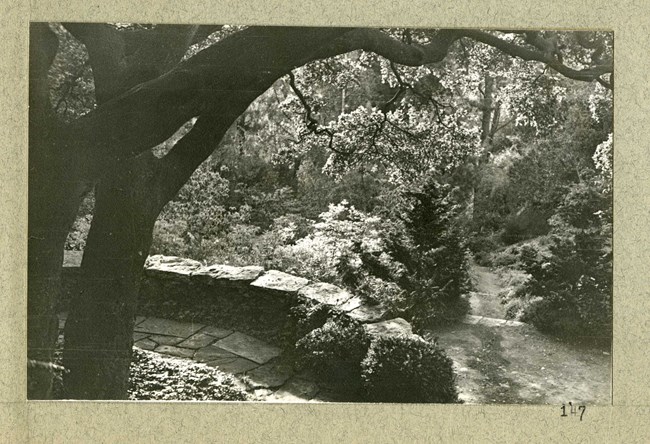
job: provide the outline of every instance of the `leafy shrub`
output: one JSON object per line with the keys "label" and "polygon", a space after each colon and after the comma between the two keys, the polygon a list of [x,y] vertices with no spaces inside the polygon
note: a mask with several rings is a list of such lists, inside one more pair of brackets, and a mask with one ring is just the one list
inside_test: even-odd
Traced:
{"label": "leafy shrub", "polygon": [[294,191],[288,187],[283,187],[269,192],[259,191],[249,188],[245,189],[247,190],[245,201],[251,208],[251,223],[264,229],[268,229],[279,216],[294,213],[297,211],[294,195]]}
{"label": "leafy shrub", "polygon": [[203,259],[196,250],[196,243],[192,242],[188,234],[187,223],[181,220],[175,220],[159,219],[155,223],[150,254],[160,254],[191,258],[199,260]]}
{"label": "leafy shrub", "polygon": [[497,252],[493,255],[492,262],[492,266],[499,267],[505,267],[512,266],[516,268],[519,258],[519,246],[515,245],[512,245]]}
{"label": "leafy shrub", "polygon": [[466,315],[471,307],[468,299],[463,297],[449,298],[448,293],[436,286],[436,282],[432,279],[427,281],[421,282],[404,298],[406,302],[402,309],[402,312],[416,328],[426,328],[434,325],[438,326],[451,324],[458,321]]}
{"label": "leafy shrub", "polygon": [[293,244],[298,240],[307,236],[313,232],[313,227],[314,221],[301,216],[297,214],[293,214],[289,213],[278,217],[274,219],[270,230],[278,233],[284,243]]}
{"label": "leafy shrub", "polygon": [[323,380],[348,386],[353,390],[360,386],[361,374],[361,362],[366,355],[369,345],[369,339],[362,325],[356,321],[346,316],[335,316],[327,320],[323,326],[312,331],[302,338],[296,344],[296,350],[299,357],[297,361],[298,367],[311,370]]}
{"label": "leafy shrub", "polygon": [[505,221],[503,231],[501,235],[501,239],[505,244],[510,245],[521,241],[527,239],[546,234],[548,233],[550,228],[547,222],[549,214],[545,213],[540,210],[528,209],[508,217]]}
{"label": "leafy shrub", "polygon": [[549,248],[554,242],[551,235],[546,235],[507,246],[494,253],[492,260],[492,266],[501,268],[500,272],[503,273],[506,269],[515,270],[524,270],[526,264],[531,263],[531,261],[545,261],[550,254]]}
{"label": "leafy shrub", "polygon": [[295,306],[290,309],[287,317],[287,321],[284,330],[284,335],[283,342],[290,347],[294,347],[297,341],[307,335],[312,331],[321,327],[326,323],[329,318],[336,314],[335,309],[325,304],[306,302]]}
{"label": "leafy shrub", "polygon": [[552,255],[547,262],[533,262],[528,265],[527,270],[532,276],[521,289],[518,295],[522,300],[527,300],[521,320],[532,323],[541,330],[557,335],[577,337],[601,337],[606,338],[611,335],[612,321],[611,290],[612,284],[611,253],[602,251],[592,237],[579,234],[572,238],[557,237],[556,243],[551,249]]}
{"label": "leafy shrub", "polygon": [[321,221],[314,224],[311,233],[292,244],[279,248],[273,259],[282,266],[284,271],[313,279],[345,286],[357,294],[371,298],[375,295],[371,278],[380,279],[386,282],[398,282],[406,268],[392,256],[395,233],[400,232],[392,227],[392,222],[378,216],[365,214],[344,201],[336,205],[330,205],[328,210],[320,215]]}
{"label": "leafy shrub", "polygon": [[500,246],[496,239],[492,236],[481,236],[475,235],[468,239],[467,247],[472,253],[477,264],[484,266],[491,266],[493,261],[494,255]]}
{"label": "leafy shrub", "polygon": [[244,401],[249,399],[249,395],[245,391],[238,387],[236,381],[232,376],[205,365],[186,360],[164,357],[151,352],[134,348],[130,372],[128,395],[130,400],[211,400]]}
{"label": "leafy shrub", "polygon": [[550,221],[553,227],[554,235],[547,254],[540,254],[532,248],[521,252],[522,268],[532,277],[517,291],[516,295],[522,302],[522,320],[531,322],[541,330],[557,335],[578,338],[599,338],[607,341],[611,338],[612,324],[612,260],[611,237],[611,200],[609,195],[598,191],[599,181],[580,183],[572,187]]}
{"label": "leafy shrub", "polygon": [[449,403],[458,402],[455,380],[451,359],[447,357],[443,350],[438,348],[435,344],[415,336],[396,336],[392,337],[381,337],[374,341],[366,357],[361,364],[363,385],[369,400],[379,402],[406,402]]}
{"label": "leafy shrub", "polygon": [[181,220],[157,220],[155,228],[151,250],[151,254],[162,254],[186,257],[211,263],[220,263],[240,266],[253,265],[260,265],[266,268],[284,270],[290,267],[282,262],[283,260],[292,265],[297,261],[290,257],[284,258],[276,253],[280,247],[292,242],[299,230],[306,230],[305,226],[299,227],[292,222],[286,222],[290,219],[282,216],[279,223],[274,225],[271,230],[261,232],[259,227],[245,223],[234,223],[230,226],[207,236],[195,236],[190,232],[187,221]]}
{"label": "leafy shrub", "polygon": [[400,287],[397,283],[388,281],[374,276],[365,276],[361,279],[357,289],[358,293],[364,296],[370,302],[374,304],[379,304],[396,313],[402,310],[406,301],[405,299],[407,294],[405,290]]}

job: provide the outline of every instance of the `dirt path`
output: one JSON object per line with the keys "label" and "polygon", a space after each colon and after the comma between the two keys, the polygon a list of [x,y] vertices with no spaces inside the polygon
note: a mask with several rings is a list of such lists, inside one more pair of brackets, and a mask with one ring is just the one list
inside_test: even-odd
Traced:
{"label": "dirt path", "polygon": [[468,403],[549,404],[559,405],[571,401],[589,404],[609,404],[611,400],[611,357],[607,351],[568,344],[542,334],[530,325],[502,321],[504,310],[497,295],[500,288],[498,276],[485,267],[474,266],[473,271],[477,290],[469,297],[473,313],[463,323],[431,332],[455,362],[461,399]]}
{"label": "dirt path", "polygon": [[495,274],[487,267],[473,265],[471,270],[475,288],[475,291],[471,293],[470,301],[472,314],[502,319],[505,318],[505,308],[500,302],[498,295],[501,289],[499,277]]}

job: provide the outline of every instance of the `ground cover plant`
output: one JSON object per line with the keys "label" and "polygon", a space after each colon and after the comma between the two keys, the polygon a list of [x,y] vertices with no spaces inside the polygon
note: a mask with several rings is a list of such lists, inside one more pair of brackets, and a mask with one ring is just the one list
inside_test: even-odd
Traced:
{"label": "ground cover plant", "polygon": [[245,391],[234,377],[204,364],[195,363],[191,361],[162,356],[156,353],[134,348],[129,382],[128,399],[132,400],[197,401],[244,401],[251,400],[250,395]]}

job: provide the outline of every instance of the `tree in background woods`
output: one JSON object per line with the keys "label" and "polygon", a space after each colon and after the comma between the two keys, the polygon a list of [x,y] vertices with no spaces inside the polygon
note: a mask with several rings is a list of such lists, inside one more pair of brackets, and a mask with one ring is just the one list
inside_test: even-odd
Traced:
{"label": "tree in background woods", "polygon": [[[470,46],[492,48],[514,61],[537,62],[570,79],[598,82],[611,89],[612,57],[608,33],[565,33],[506,30],[490,32],[471,30],[392,30],[337,28],[190,26],[152,26],[89,24],[52,25],[34,22],[30,33],[28,357],[31,362],[52,362],[57,334],[55,305],[58,298],[64,245],[86,190],[95,187],[95,207],[81,267],[81,288],[74,296],[66,326],[64,364],[68,371],[64,383],[67,398],[125,399],[139,280],[152,240],[152,230],[159,213],[216,147],[253,101],[284,77],[294,94],[289,107],[301,106],[302,128],[294,134],[300,141],[327,146],[330,152],[325,168],[334,174],[347,170],[369,157],[380,158],[394,179],[408,181],[409,170],[394,168],[401,163],[419,165],[425,173],[431,162],[445,163],[448,153],[471,143],[472,134],[462,130],[469,116],[448,111],[430,95],[423,78],[433,75],[429,69]],[[370,57],[394,95],[380,103],[349,110],[350,94],[340,98],[340,114],[332,125],[316,119],[317,94],[310,96],[310,76],[337,75],[325,69],[333,57],[362,49],[353,65],[356,70],[369,70],[362,58]],[[53,376],[44,366],[29,365],[29,399],[49,398]],[[429,108],[419,110],[401,100],[408,94],[419,97]],[[174,136],[175,141],[168,150],[153,149]]]}

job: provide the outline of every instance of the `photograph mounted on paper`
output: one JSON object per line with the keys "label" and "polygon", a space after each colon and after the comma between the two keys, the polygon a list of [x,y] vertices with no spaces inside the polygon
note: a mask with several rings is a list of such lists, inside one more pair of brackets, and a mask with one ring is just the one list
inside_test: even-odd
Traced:
{"label": "photograph mounted on paper", "polygon": [[30,27],[29,106],[28,399],[296,402],[366,402],[587,405],[611,404],[612,272],[613,32],[597,31],[359,28],[109,23],[32,23]]}

